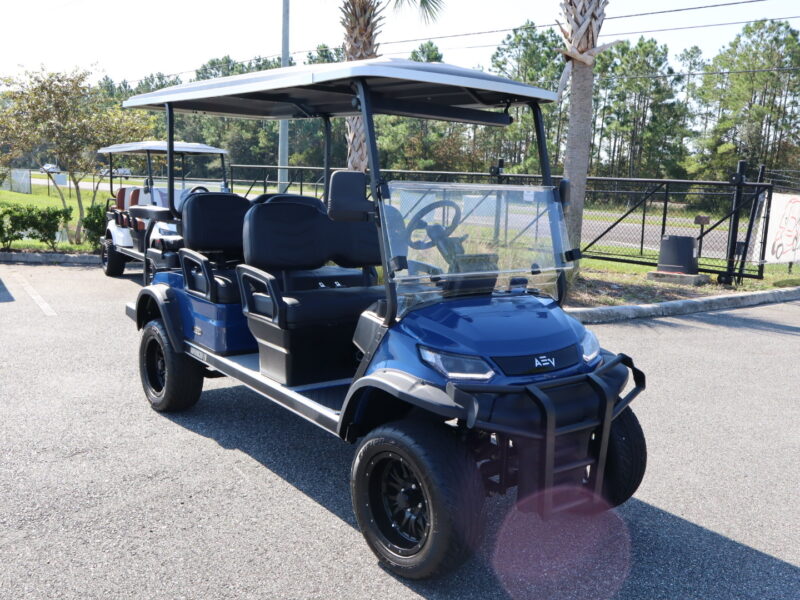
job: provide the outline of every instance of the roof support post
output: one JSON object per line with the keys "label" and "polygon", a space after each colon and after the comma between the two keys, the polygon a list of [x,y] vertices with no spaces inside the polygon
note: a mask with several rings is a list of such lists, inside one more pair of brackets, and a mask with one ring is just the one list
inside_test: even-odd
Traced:
{"label": "roof support post", "polygon": [[[113,154],[109,152],[108,156],[109,160],[109,182],[111,197],[115,197],[113,186]],[[48,179],[48,187],[49,185],[49,177]]]}
{"label": "roof support post", "polygon": [[174,115],[172,103],[165,103],[166,115],[167,141],[167,171],[168,169],[167,182],[168,204],[173,216],[178,216],[175,207],[174,178]]}
{"label": "roof support post", "polygon": [[324,147],[323,162],[323,175],[324,179],[323,184],[323,202],[327,205],[329,196],[330,176],[331,149],[332,143],[332,137],[331,122],[329,116],[323,116]]}
{"label": "roof support post", "polygon": [[147,177],[145,183],[146,188],[150,191],[152,197],[152,188],[154,187],[153,170],[151,152],[147,149],[146,154]]}
{"label": "roof support post", "polygon": [[529,105],[533,113],[537,141],[537,145],[542,175],[542,184],[545,186],[552,186],[552,180],[547,149],[546,142],[546,137],[543,120],[543,116],[539,104],[532,101]]}
{"label": "roof support post", "polygon": [[222,192],[233,192],[233,182],[230,183],[230,188],[226,170],[225,159],[225,154],[220,154],[222,174],[223,186]]}
{"label": "roof support post", "polygon": [[[279,154],[278,161],[279,166],[278,177],[279,182],[278,193],[285,193],[288,189],[289,185],[288,168],[288,153],[289,121],[283,118],[279,124],[279,145],[278,152]],[[282,47],[281,66],[285,67],[289,66],[289,24],[290,4],[289,0],[283,0],[282,13]]]}
{"label": "roof support post", "polygon": [[378,215],[376,220],[381,238],[381,256],[384,279],[386,290],[387,308],[384,323],[388,325],[395,321],[397,306],[396,290],[393,281],[392,273],[389,263],[390,258],[387,254],[391,248],[388,237],[388,233],[382,225],[385,221],[383,211],[383,202],[390,199],[388,185],[382,179],[380,171],[379,155],[373,117],[371,95],[363,79],[356,79],[355,85],[365,133],[372,198]]}

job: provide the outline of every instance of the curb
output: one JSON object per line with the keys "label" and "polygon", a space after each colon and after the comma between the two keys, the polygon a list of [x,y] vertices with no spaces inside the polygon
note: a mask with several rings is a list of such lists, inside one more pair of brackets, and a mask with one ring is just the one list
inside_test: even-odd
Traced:
{"label": "curb", "polygon": [[0,263],[15,263],[45,265],[90,265],[95,266],[100,264],[100,258],[98,255],[86,254],[46,253],[36,252],[0,252]]}
{"label": "curb", "polygon": [[[653,318],[692,314],[702,312],[755,306],[764,304],[786,302],[800,300],[800,286],[782,289],[713,296],[642,305],[629,305],[586,308],[568,308],[564,310],[583,324],[603,324],[643,318]],[[100,264],[100,256],[90,254],[42,253],[34,252],[0,252],[0,263],[34,264],[41,265],[74,265],[95,266]]]}
{"label": "curb", "polygon": [[585,324],[596,324],[609,323],[642,318],[650,318],[692,314],[700,312],[756,306],[764,304],[786,302],[800,299],[800,286],[782,289],[723,295],[692,299],[678,300],[646,305],[631,305],[604,307],[565,309],[568,314]]}

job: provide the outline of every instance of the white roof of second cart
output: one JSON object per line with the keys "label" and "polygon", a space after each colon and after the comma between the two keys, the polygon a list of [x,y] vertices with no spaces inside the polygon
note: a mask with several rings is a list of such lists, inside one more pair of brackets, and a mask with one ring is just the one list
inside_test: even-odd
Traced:
{"label": "white roof of second cart", "polygon": [[362,78],[374,94],[397,101],[425,102],[442,106],[477,108],[503,107],[534,102],[550,102],[556,100],[556,93],[485,72],[441,63],[421,63],[403,59],[376,58],[366,60],[336,63],[302,65],[261,71],[226,77],[196,81],[134,96],[124,102],[122,106],[163,110],[168,102],[178,111],[268,119],[297,118],[322,115],[339,116],[358,114],[352,103],[354,93],[353,82]]}
{"label": "white roof of second cart", "polygon": [[[123,143],[112,145],[98,149],[97,153],[106,154],[145,154],[148,152],[155,154],[167,154],[167,141],[155,141],[147,141]],[[178,154],[208,154],[212,155],[227,154],[227,150],[214,147],[200,143],[176,142],[174,144],[174,151]]]}

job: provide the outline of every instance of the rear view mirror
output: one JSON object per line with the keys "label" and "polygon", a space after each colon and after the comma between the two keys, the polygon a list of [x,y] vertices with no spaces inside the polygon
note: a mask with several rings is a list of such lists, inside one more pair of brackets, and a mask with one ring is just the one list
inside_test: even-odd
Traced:
{"label": "rear view mirror", "polygon": [[373,212],[373,203],[366,198],[367,180],[365,173],[357,171],[337,171],[331,176],[330,191],[328,201],[328,216],[335,221],[366,221]]}

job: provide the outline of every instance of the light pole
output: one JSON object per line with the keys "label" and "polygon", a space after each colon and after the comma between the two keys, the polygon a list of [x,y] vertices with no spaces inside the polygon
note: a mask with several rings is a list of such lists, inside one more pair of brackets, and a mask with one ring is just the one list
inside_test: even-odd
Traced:
{"label": "light pole", "polygon": [[[279,181],[278,192],[285,192],[288,187],[288,170],[284,167],[288,167],[288,120],[281,120],[279,126],[279,152],[278,161],[279,165],[278,178]],[[282,53],[281,64],[284,68],[289,65],[289,0],[283,0],[282,31]]]}

